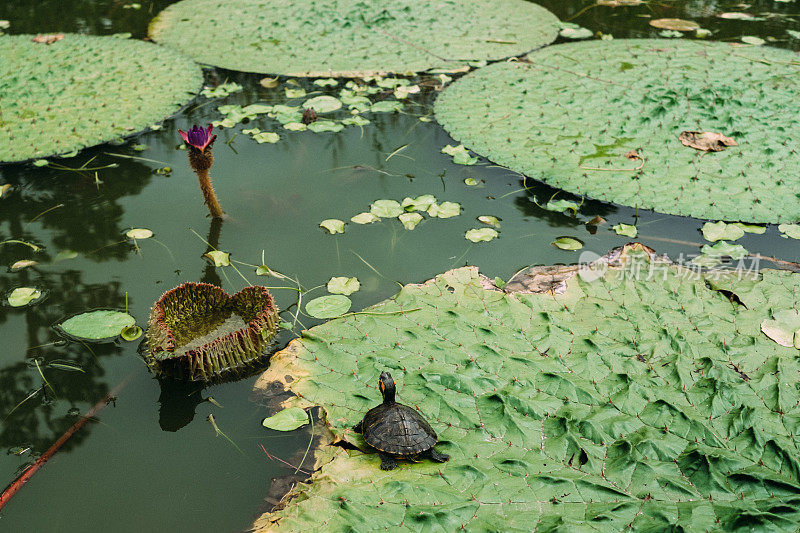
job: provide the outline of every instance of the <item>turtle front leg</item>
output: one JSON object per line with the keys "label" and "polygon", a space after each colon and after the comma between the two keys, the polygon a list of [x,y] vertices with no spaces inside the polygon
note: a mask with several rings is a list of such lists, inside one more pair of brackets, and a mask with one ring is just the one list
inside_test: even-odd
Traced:
{"label": "turtle front leg", "polygon": [[449,461],[450,456],[446,454],[442,454],[436,451],[435,449],[431,448],[429,452],[429,456],[431,460],[441,463]]}
{"label": "turtle front leg", "polygon": [[361,421],[353,427],[354,432],[359,433],[363,433],[363,420]]}
{"label": "turtle front leg", "polygon": [[397,467],[398,463],[393,457],[385,453],[379,452],[378,454],[381,460],[380,469],[386,471],[392,470]]}

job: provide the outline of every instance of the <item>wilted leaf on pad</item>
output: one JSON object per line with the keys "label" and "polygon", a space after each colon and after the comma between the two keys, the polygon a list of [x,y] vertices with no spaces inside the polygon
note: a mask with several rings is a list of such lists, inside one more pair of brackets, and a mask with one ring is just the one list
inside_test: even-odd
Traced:
{"label": "wilted leaf on pad", "polygon": [[135,325],[135,319],[130,315],[123,312],[108,310],[99,310],[81,314],[68,319],[60,324],[60,328],[66,333],[74,337],[95,340],[109,339],[120,335],[124,328]]}
{"label": "wilted leaf on pad", "polygon": [[400,203],[394,200],[386,199],[380,199],[372,203],[370,207],[370,212],[374,215],[381,218],[395,218],[405,212]]}
{"label": "wilted leaf on pad", "polygon": [[360,281],[355,277],[332,277],[327,284],[327,291],[333,294],[341,294],[347,296],[359,290],[360,288]]}
{"label": "wilted leaf on pad", "polygon": [[770,338],[782,346],[791,347],[800,349],[800,310],[792,309],[773,312],[773,320],[765,319],[761,324],[761,330]]}
{"label": "wilted leaf on pad", "polygon": [[203,255],[212,260],[216,268],[217,267],[222,267],[230,265],[230,253],[216,250],[208,252]]}
{"label": "wilted leaf on pad", "polygon": [[782,237],[787,238],[800,239],[800,225],[796,224],[780,224],[778,227]]}
{"label": "wilted leaf on pad", "polygon": [[421,214],[414,212],[410,212],[408,213],[404,213],[398,216],[398,218],[405,228],[409,230],[413,230],[423,219],[423,217]]}
{"label": "wilted leaf on pad", "polygon": [[278,412],[275,415],[265,418],[262,423],[263,426],[269,429],[280,431],[292,431],[301,427],[309,423],[309,417],[306,411],[297,407],[290,407]]}
{"label": "wilted leaf on pad", "polygon": [[8,297],[9,304],[13,307],[21,307],[37,299],[42,295],[40,290],[30,287],[21,287],[14,289]]}
{"label": "wilted leaf on pad", "polygon": [[327,295],[309,301],[306,305],[306,313],[315,318],[324,319],[334,318],[340,316],[349,311],[352,301],[344,295]]}
{"label": "wilted leaf on pad", "polygon": [[336,219],[327,219],[320,222],[319,226],[327,230],[331,234],[344,233],[345,224],[343,221]]}
{"label": "wilted leaf on pad", "polygon": [[723,240],[736,240],[740,238],[744,235],[745,231],[740,225],[734,224],[727,224],[724,222],[720,221],[715,223],[708,222],[703,225],[702,229],[702,233],[705,239],[712,242]]}
{"label": "wilted leaf on pad", "polygon": [[583,247],[583,243],[577,239],[569,237],[560,237],[551,243],[551,244],[563,250],[573,251],[581,249]]}
{"label": "wilted leaf on pad", "polygon": [[468,230],[465,234],[465,238],[470,241],[475,243],[480,242],[487,242],[492,240],[498,237],[498,233],[495,229],[491,228],[475,228]]}
{"label": "wilted leaf on pad", "polygon": [[654,27],[661,29],[674,30],[683,32],[694,31],[700,28],[700,25],[693,21],[671,18],[664,18],[662,19],[655,19],[650,21],[649,24]]}
{"label": "wilted leaf on pad", "polygon": [[712,151],[716,152],[724,150],[728,147],[738,145],[735,140],[720,133],[712,132],[684,131],[679,135],[679,139],[683,145],[703,151]]}
{"label": "wilted leaf on pad", "polygon": [[629,237],[634,238],[638,235],[638,231],[636,227],[637,226],[621,223],[611,227],[617,234]]}

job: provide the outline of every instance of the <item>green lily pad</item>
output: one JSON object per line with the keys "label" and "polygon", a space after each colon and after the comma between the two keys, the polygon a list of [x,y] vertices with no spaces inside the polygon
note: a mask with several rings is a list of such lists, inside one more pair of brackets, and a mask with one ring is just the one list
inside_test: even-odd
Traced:
{"label": "green lily pad", "polygon": [[136,340],[142,336],[143,332],[142,328],[136,325],[132,325],[123,328],[120,333],[121,337],[126,341],[132,341]]}
{"label": "green lily pad", "polygon": [[477,186],[481,184],[482,182],[483,181],[475,178],[464,178],[464,183],[469,186]]}
{"label": "green lily pad", "polygon": [[369,111],[377,113],[386,113],[399,112],[403,110],[403,105],[401,102],[388,100],[384,100],[373,104],[369,107]]}
{"label": "green lily pad", "polygon": [[369,120],[359,115],[354,116],[350,117],[340,120],[341,124],[348,126],[348,125],[355,126],[364,126],[370,124]]}
{"label": "green lily pad", "polygon": [[372,203],[370,207],[370,212],[374,215],[381,218],[393,218],[397,217],[405,212],[400,203],[394,200],[386,199],[380,199]]}
{"label": "green lily pad", "polygon": [[491,228],[475,228],[468,230],[465,234],[465,238],[470,241],[475,243],[480,242],[487,242],[492,240],[498,237],[498,233],[495,229]]}
{"label": "green lily pad", "polygon": [[446,218],[454,217],[460,215],[461,207],[460,203],[446,201],[439,204],[433,203],[428,208],[427,212],[431,217]]}
{"label": "green lily pad", "polygon": [[398,218],[405,228],[409,230],[413,230],[423,219],[422,215],[416,212],[407,212],[409,213],[404,213],[398,216]]}
{"label": "green lily pad", "polygon": [[544,209],[555,212],[561,212],[572,211],[573,215],[577,214],[577,212],[580,206],[576,203],[572,201],[562,199],[560,200],[553,200],[551,199],[545,204],[541,206]]}
{"label": "green lily pad", "polygon": [[292,431],[305,425],[309,424],[309,417],[307,412],[301,408],[291,407],[281,411],[270,417],[265,418],[262,423],[263,426],[269,429],[280,431]]}
{"label": "green lily pad", "polygon": [[758,225],[746,224],[737,222],[733,224],[740,228],[747,233],[762,234],[766,233],[766,227]]}
{"label": "green lily pad", "polygon": [[721,241],[714,245],[704,245],[701,250],[702,254],[713,257],[717,257],[728,256],[735,260],[743,259],[749,255],[749,253],[743,246],[736,244],[730,244],[725,241]]}
{"label": "green lily pad", "polygon": [[35,35],[0,35],[0,99],[3,108],[0,123],[0,162],[13,162],[61,154],[110,141],[146,128],[179,110],[202,85],[201,69],[190,60],[171,50],[138,40],[70,34],[65,34],[63,38],[50,45],[32,42]]}
{"label": "green lily pad", "polygon": [[110,310],[99,310],[81,314],[68,319],[60,324],[61,330],[73,337],[92,340],[101,340],[113,338],[119,336],[122,332],[124,328],[135,325],[135,319],[127,313]]}
{"label": "green lily pad", "polygon": [[271,132],[260,132],[253,135],[252,137],[256,142],[260,144],[265,143],[277,143],[281,137],[277,133]]}
{"label": "green lily pad", "polygon": [[[566,43],[543,48],[528,55],[529,62],[501,62],[473,71],[448,86],[435,101],[435,115],[453,139],[492,161],[566,191],[617,204],[706,219],[767,223],[794,222],[800,218],[800,181],[788,177],[800,175],[800,160],[795,152],[796,139],[800,138],[800,114],[784,114],[787,95],[796,91],[791,81],[797,76],[796,53],[769,47],[736,48],[723,42],[645,39]],[[698,150],[680,143],[680,134],[698,129],[731,137],[738,145],[698,156]],[[653,72],[665,73],[656,79]],[[781,116],[779,127],[774,117]]]}
{"label": "green lily pad", "polygon": [[715,223],[707,222],[702,228],[702,233],[705,239],[712,242],[723,240],[736,240],[744,236],[745,230],[737,224],[727,224],[724,222],[720,221]]}
{"label": "green lily pad", "polygon": [[24,306],[33,301],[41,297],[41,291],[35,288],[29,287],[20,287],[14,289],[8,297],[8,303],[13,307],[19,307]]}
{"label": "green lily pad", "polygon": [[360,288],[360,281],[355,277],[332,277],[327,284],[327,291],[333,294],[341,294],[347,296],[359,290]]}
{"label": "green lily pad", "polygon": [[153,236],[153,232],[151,230],[144,228],[134,228],[126,232],[126,237],[133,239],[141,240],[149,238]]}
{"label": "green lily pad", "polygon": [[454,146],[448,145],[441,149],[441,152],[453,157],[453,163],[464,165],[473,165],[477,163],[478,159],[477,157],[470,156],[468,150],[462,145]]}
{"label": "green lily pad", "polygon": [[344,129],[344,125],[340,123],[328,120],[318,120],[307,125],[307,129],[316,133],[321,132],[338,132]]}
{"label": "green lily pad", "polygon": [[575,40],[586,39],[590,38],[594,36],[594,32],[586,28],[580,27],[576,28],[563,28],[559,33],[562,37]]}
{"label": "green lily pad", "polygon": [[344,233],[345,227],[345,223],[338,219],[327,219],[320,222],[319,226],[327,230],[331,234]]}
{"label": "green lily pad", "polygon": [[338,317],[349,311],[352,302],[349,298],[343,295],[327,295],[309,301],[306,305],[306,313],[315,318],[324,319],[328,319]]}
{"label": "green lily pad", "polygon": [[222,251],[215,250],[205,253],[204,256],[212,260],[215,267],[221,267],[230,266],[230,253]]}
{"label": "green lily pad", "polygon": [[781,233],[782,237],[787,238],[800,239],[800,225],[796,224],[779,224],[778,229]]}
{"label": "green lily pad", "polygon": [[318,113],[327,113],[335,111],[342,107],[342,102],[338,99],[334,97],[326,95],[322,95],[309,99],[303,103],[302,107],[306,109],[312,109]]}
{"label": "green lily pad", "polygon": [[404,0],[389,3],[372,0],[317,0],[310,10],[308,3],[297,1],[275,2],[271,0],[184,0],[167,7],[150,24],[150,37],[155,41],[178,49],[202,63],[240,71],[315,77],[359,77],[388,72],[421,72],[441,64],[444,58],[455,68],[471,60],[492,60],[518,55],[553,41],[558,31],[558,19],[544,8],[521,0],[477,0],[454,3],[443,0],[423,2]]}
{"label": "green lily pad", "polygon": [[401,207],[407,211],[427,211],[431,205],[434,205],[437,201],[434,195],[427,194],[418,196],[415,198],[407,197],[402,200]]}
{"label": "green lily pad", "polygon": [[338,85],[338,80],[330,78],[323,78],[325,79],[320,79],[314,80],[314,84],[320,87],[334,87]]}
{"label": "green lily pad", "polygon": [[494,216],[488,215],[482,215],[478,217],[477,216],[477,220],[485,224],[492,226],[496,228],[500,228],[500,223],[498,218]]}
{"label": "green lily pad", "polygon": [[288,130],[293,131],[304,131],[307,129],[307,125],[302,123],[303,122],[290,122],[283,124],[283,127]]}
{"label": "green lily pad", "polygon": [[370,212],[363,212],[351,217],[350,221],[359,224],[368,224],[376,222],[380,220],[380,217],[377,216]]}
{"label": "green lily pad", "polygon": [[635,238],[638,234],[638,230],[635,225],[621,223],[611,227],[617,234],[633,238]]}
{"label": "green lily pad", "polygon": [[305,89],[301,88],[291,88],[288,87],[284,88],[286,99],[300,98],[305,97],[306,93]]}
{"label": "green lily pad", "polygon": [[[752,520],[760,531],[792,530],[800,515],[795,507],[798,472],[791,465],[800,454],[790,421],[800,415],[800,395],[796,387],[800,365],[797,348],[780,346],[760,331],[774,309],[800,309],[800,274],[766,269],[752,278],[706,276],[658,259],[633,246],[610,254],[597,263],[603,274],[591,283],[576,274],[575,266],[529,268],[512,278],[501,293],[473,267],[453,269],[425,283],[405,285],[395,296],[359,314],[337,319],[313,328],[271,358],[269,370],[255,383],[258,394],[282,385],[289,392],[286,407],[320,406],[335,439],[347,445],[318,452],[310,481],[299,486],[283,508],[258,520],[269,529],[288,532],[369,530],[465,531],[734,531]],[[352,447],[370,451],[353,428],[367,410],[379,404],[378,375],[388,370],[397,384],[398,400],[424,414],[439,437],[438,452],[451,455],[447,463],[400,461],[397,469],[381,472],[378,454],[356,452]],[[744,305],[730,301],[733,293]]]}
{"label": "green lily pad", "polygon": [[555,246],[563,250],[574,251],[583,248],[583,244],[580,240],[570,237],[559,237],[551,243]]}

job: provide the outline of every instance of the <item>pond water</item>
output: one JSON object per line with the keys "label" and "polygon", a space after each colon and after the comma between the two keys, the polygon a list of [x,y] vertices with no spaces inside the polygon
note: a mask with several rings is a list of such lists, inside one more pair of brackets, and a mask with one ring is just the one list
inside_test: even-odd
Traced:
{"label": "pond water", "polygon": [[[274,478],[294,470],[266,456],[259,445],[296,465],[309,441],[308,429],[283,434],[263,429],[260,420],[273,413],[251,395],[255,377],[217,385],[160,386],[137,355],[138,342],[98,345],[64,341],[52,326],[70,315],[97,308],[126,309],[144,326],[151,306],[167,290],[187,280],[216,283],[232,294],[247,284],[233,268],[213,268],[204,257],[207,239],[242,263],[262,264],[296,278],[307,288],[324,285],[331,276],[357,276],[362,289],[350,297],[356,310],[395,294],[399,283],[420,282],[452,267],[474,264],[486,275],[506,279],[526,265],[576,262],[578,253],[560,250],[550,244],[559,235],[584,240],[586,250],[601,254],[630,240],[607,229],[616,223],[637,223],[640,241],[675,258],[697,252],[703,222],[585,200],[579,218],[543,210],[532,201],[548,199],[557,192],[483,160],[474,166],[458,166],[439,150],[452,141],[436,122],[421,122],[418,117],[431,114],[436,91],[430,88],[414,98],[404,114],[374,114],[370,125],[337,133],[285,132],[278,144],[257,144],[236,128],[219,131],[212,174],[220,202],[231,218],[212,226],[176,130],[219,119],[218,104],[284,103],[283,83],[274,90],[259,85],[260,76],[215,70],[207,72],[207,82],[237,81],[245,90],[218,101],[199,97],[157,131],[140,134],[121,146],[104,145],[56,162],[69,167],[118,165],[91,172],[17,165],[0,166],[0,183],[11,183],[14,192],[0,200],[0,240],[19,239],[45,247],[37,253],[21,243],[0,245],[0,264],[9,265],[20,259],[37,259],[37,267],[0,275],[0,295],[20,286],[38,286],[46,296],[28,308],[0,307],[0,328],[6,348],[0,356],[0,448],[0,479],[11,481],[36,455],[44,452],[81,414],[113,390],[117,399],[77,433],[0,514],[2,531],[241,531],[269,507],[263,500]],[[560,18],[615,37],[658,37],[646,18],[691,18],[714,32],[714,39],[735,40],[746,34],[775,39],[769,45],[798,49],[800,40],[790,40],[787,29],[800,30],[798,2],[760,1],[745,9],[735,2],[665,0],[632,7],[595,6],[584,0],[540,1]],[[5,0],[0,3],[0,19],[10,20],[9,33],[81,32],[98,35],[125,32],[144,38],[149,19],[172,2],[139,0],[139,10],[112,0]],[[344,235],[327,235],[317,224],[328,217],[347,220],[380,198],[400,199],[425,193],[463,205],[460,217],[425,220],[412,232],[392,220],[364,226],[349,224]],[[771,226],[764,235],[747,235],[738,242],[752,252],[796,262],[800,248]],[[501,218],[500,239],[475,245],[463,238],[481,214]],[[753,22],[719,19],[716,13],[740,11],[784,14]],[[156,237],[132,244],[123,233],[134,227],[150,228]],[[250,283],[281,285],[273,278],[256,277],[254,267],[236,264]],[[295,291],[273,290],[280,308],[294,311]],[[609,223],[590,235],[582,221],[601,214]],[[78,373],[46,365],[55,360],[72,361],[84,370]],[[26,398],[43,383],[37,361],[53,391]],[[294,335],[284,330],[275,345],[282,348]],[[217,434],[207,418],[210,413],[229,440]],[[174,169],[168,177],[153,172],[165,165]],[[307,299],[326,294],[324,287],[307,294]],[[478,187],[464,184],[466,177],[480,180]],[[318,323],[301,315],[305,328]],[[556,198],[581,200],[561,192]]]}

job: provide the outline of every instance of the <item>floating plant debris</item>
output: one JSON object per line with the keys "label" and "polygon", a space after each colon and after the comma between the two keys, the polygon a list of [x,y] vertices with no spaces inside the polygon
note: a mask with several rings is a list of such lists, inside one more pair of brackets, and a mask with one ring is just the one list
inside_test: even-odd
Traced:
{"label": "floating plant debris", "polygon": [[184,0],[168,7],[151,22],[150,35],[155,41],[175,48],[195,58],[198,62],[240,71],[314,77],[357,77],[388,72],[419,72],[442,66],[450,70],[466,66],[469,61],[498,59],[518,55],[551,42],[555,39],[559,26],[555,16],[540,6],[520,0],[476,0],[465,2],[400,0],[390,3],[373,0],[317,0],[311,10],[307,3],[295,0],[276,2],[269,0]]}
{"label": "floating plant debris", "polygon": [[[800,218],[800,181],[789,177],[800,174],[800,162],[794,145],[800,136],[800,115],[785,112],[786,101],[800,95],[795,81],[798,72],[795,52],[768,47],[737,47],[727,43],[678,40],[638,39],[571,43],[546,47],[529,54],[527,61],[495,63],[465,75],[442,92],[435,103],[436,117],[457,142],[494,162],[570,192],[605,201],[666,213],[707,219],[767,223],[794,222]],[[701,125],[704,131],[723,132],[724,151],[702,153],[683,146],[679,137],[691,125]],[[653,72],[665,72],[663,78],[653,79]],[[637,160],[625,156],[634,150]]]}
{"label": "floating plant debris", "polygon": [[164,294],[152,309],[146,336],[146,346],[145,358],[152,371],[160,376],[184,380],[209,381],[244,369],[262,355],[277,330],[278,310],[270,293],[264,286],[249,286],[231,297],[219,287],[203,283],[185,283]]}
{"label": "floating plant debris", "polygon": [[0,96],[2,115],[0,122],[0,162],[14,162],[66,153],[119,138],[144,129],[179,110],[202,85],[201,69],[189,59],[169,49],[141,41],[116,37],[103,37],[68,34],[48,45],[36,43],[31,35],[0,35]]}

